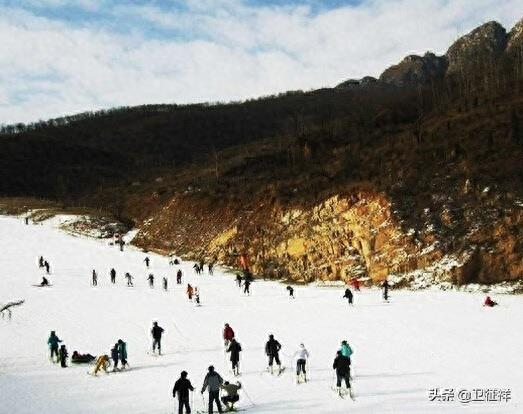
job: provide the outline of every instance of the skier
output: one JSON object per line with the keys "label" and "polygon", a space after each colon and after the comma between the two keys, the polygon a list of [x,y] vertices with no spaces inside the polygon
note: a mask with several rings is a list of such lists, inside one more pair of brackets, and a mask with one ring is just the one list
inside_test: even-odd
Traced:
{"label": "skier", "polygon": [[293,299],[295,298],[294,295],[294,290],[290,285],[285,288],[289,291],[289,297]]}
{"label": "skier", "polygon": [[144,261],[146,265],[147,268],[149,268],[149,265],[150,261],[149,257],[145,257]]}
{"label": "skier", "polygon": [[102,369],[107,373],[107,368],[109,364],[109,359],[108,355],[103,355],[97,357],[94,370],[93,371],[92,375],[96,376],[98,372]]}
{"label": "skier", "polygon": [[163,288],[166,292],[168,289],[168,281],[166,277],[163,277],[162,281],[163,285]]}
{"label": "skier", "polygon": [[483,306],[492,307],[497,306],[498,304],[498,303],[494,301],[489,297],[491,296],[487,296],[484,302]]}
{"label": "skier", "polygon": [[278,370],[279,370],[278,374],[281,374],[282,371],[281,364],[279,357],[279,352],[281,348],[281,344],[276,340],[274,339],[274,335],[270,334],[267,342],[265,346],[265,352],[269,359],[268,364],[269,366],[267,370],[272,374],[273,372],[273,362],[275,361],[278,366]]}
{"label": "skier", "polygon": [[235,337],[235,334],[233,330],[228,323],[225,323],[223,332],[224,346],[227,347],[232,339]]}
{"label": "skier", "polygon": [[353,294],[352,292],[348,287],[345,291],[343,298],[347,298],[348,300],[349,305],[352,305],[353,303]]}
{"label": "skier", "polygon": [[51,331],[50,335],[47,342],[49,346],[50,350],[50,357],[51,361],[55,362],[53,359],[53,356],[56,356],[56,361],[57,363],[59,358],[58,353],[59,343],[63,341],[57,337],[55,331]]}
{"label": "skier", "polygon": [[208,372],[205,377],[201,392],[202,395],[208,387],[209,391],[208,402],[208,413],[211,414],[213,413],[213,402],[215,402],[218,409],[219,413],[222,413],[222,409],[220,401],[219,394],[220,388],[223,383],[222,377],[215,371],[212,365],[208,367]]}
{"label": "skier", "polygon": [[180,268],[177,272],[176,278],[177,282],[177,284],[182,284],[182,272]]}
{"label": "skier", "polygon": [[360,291],[360,283],[358,279],[356,278],[355,278],[351,280],[353,288],[357,291]]}
{"label": "skier", "polygon": [[157,346],[158,348],[158,354],[161,355],[161,338],[164,331],[164,329],[159,326],[157,322],[153,322],[153,327],[151,330],[151,334],[153,338],[152,350],[154,354]]}
{"label": "skier", "polygon": [[66,362],[66,360],[68,356],[67,350],[65,345],[61,345],[59,352],[59,358],[62,369],[63,368],[67,367]]}
{"label": "skier", "polygon": [[95,270],[93,268],[92,275],[92,286],[97,286],[97,274]]}
{"label": "skier", "polygon": [[225,391],[227,395],[226,396],[222,396],[221,400],[227,408],[227,411],[234,411],[234,403],[239,402],[239,397],[238,390],[242,388],[241,382],[236,382],[236,384],[231,384],[226,380],[220,388]]}
{"label": "skier", "polygon": [[388,301],[388,295],[389,285],[387,280],[385,280],[382,285],[383,291],[383,299],[386,301]]}
{"label": "skier", "polygon": [[233,337],[230,342],[229,347],[228,345],[227,352],[231,353],[230,359],[232,366],[233,375],[237,376],[240,375],[239,371],[239,367],[240,353],[242,350],[241,345],[237,342],[235,338]]}
{"label": "skier", "polygon": [[112,284],[115,284],[116,276],[116,272],[114,268],[113,267],[110,271],[110,279]]}
{"label": "skier", "polygon": [[193,291],[193,287],[189,284],[187,286],[187,291],[188,299],[191,300],[192,300]]}
{"label": "skier", "polygon": [[42,282],[40,283],[40,287],[50,286],[48,285],[50,285],[48,279],[46,277],[42,277]]}
{"label": "skier", "polygon": [[154,276],[153,274],[149,274],[148,278],[146,279],[150,282],[149,283],[150,288],[154,288]]}
{"label": "skier", "polygon": [[121,363],[121,369],[125,369],[126,365],[127,367],[129,366],[127,360],[127,349],[126,344],[123,340],[119,339],[117,343],[118,343],[118,347],[119,355]]}
{"label": "skier", "polygon": [[126,272],[124,277],[125,277],[127,281],[127,285],[128,287],[132,287],[134,286],[132,281],[133,279],[132,275],[128,272]]}
{"label": "skier", "polygon": [[118,370],[119,354],[119,345],[117,342],[111,350],[111,358],[113,362],[113,370],[111,371],[115,372]]}
{"label": "skier", "polygon": [[196,306],[201,306],[200,300],[200,296],[199,293],[198,288],[195,287],[195,300]]}
{"label": "skier", "polygon": [[175,258],[173,262],[174,265],[179,265],[180,263],[181,262],[177,259],[179,258]]}
{"label": "skier", "polygon": [[39,259],[38,263],[39,267],[39,268],[43,268],[44,266],[44,260],[43,256],[40,256]]}
{"label": "skier", "polygon": [[120,247],[120,251],[123,252],[124,250],[124,248],[125,242],[121,236],[120,237],[118,243]]}
{"label": "skier", "polygon": [[333,363],[333,367],[336,371],[336,375],[337,379],[336,384],[337,388],[336,390],[340,397],[344,395],[341,388],[342,380],[344,380],[347,389],[348,389],[350,397],[353,398],[350,382],[350,359],[342,354],[342,351],[337,351],[337,355]]}
{"label": "skier", "polygon": [[189,391],[195,391],[191,383],[187,378],[188,373],[186,371],[182,371],[179,379],[175,383],[173,390],[173,398],[175,398],[178,392],[178,396],[179,406],[178,413],[182,414],[184,406],[187,414],[191,414],[191,409],[189,403]]}
{"label": "skier", "polygon": [[46,270],[46,273],[49,274],[50,274],[50,264],[46,261],[44,261],[44,266]]}
{"label": "skier", "polygon": [[25,219],[25,225],[28,225],[29,223],[29,218],[27,217],[25,217],[24,221]]}
{"label": "skier", "polygon": [[242,277],[240,273],[239,272],[236,276],[236,281],[238,285],[239,288],[241,288],[242,281]]}
{"label": "skier", "polygon": [[301,343],[299,348],[293,355],[296,359],[296,379],[298,384],[300,381],[300,375],[303,374],[303,378],[304,382],[307,382],[306,373],[306,362],[309,356],[309,354],[303,343]]}
{"label": "skier", "polygon": [[250,279],[246,278],[245,278],[243,283],[244,285],[244,294],[250,295],[250,286],[251,282]]}
{"label": "skier", "polygon": [[213,275],[213,271],[214,263],[212,262],[208,264],[208,269],[209,275]]}
{"label": "skier", "polygon": [[199,276],[200,272],[200,268],[198,264],[199,263],[195,263],[193,267],[195,270],[196,274],[198,274]]}

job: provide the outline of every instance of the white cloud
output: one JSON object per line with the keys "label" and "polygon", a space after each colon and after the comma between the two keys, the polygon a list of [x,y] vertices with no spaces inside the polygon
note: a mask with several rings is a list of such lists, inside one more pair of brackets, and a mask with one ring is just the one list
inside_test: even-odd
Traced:
{"label": "white cloud", "polygon": [[[349,77],[375,75],[407,54],[433,50],[442,54],[457,36],[488,20],[497,19],[509,28],[520,17],[515,11],[523,10],[523,0],[473,0],[469,1],[453,0],[373,0],[354,7],[341,7],[316,13],[306,6],[268,7],[248,6],[239,0],[202,1],[190,0],[183,9],[167,12],[151,6],[113,7],[104,11],[121,24],[127,22],[131,28],[125,35],[113,25],[91,22],[78,26],[68,22],[38,16],[27,10],[4,8],[0,16],[0,99],[0,123],[36,120],[81,111],[123,105],[171,102],[222,101],[241,99],[293,89],[307,89],[333,85]],[[100,0],[82,0],[82,7],[100,10]],[[56,6],[68,0],[28,0]],[[150,29],[161,30],[161,35],[153,37],[149,33]]]}

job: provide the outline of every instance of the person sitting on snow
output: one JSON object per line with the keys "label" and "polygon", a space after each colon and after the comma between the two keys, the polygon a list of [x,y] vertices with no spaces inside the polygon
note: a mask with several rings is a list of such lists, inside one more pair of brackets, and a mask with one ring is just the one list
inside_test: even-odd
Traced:
{"label": "person sitting on snow", "polygon": [[497,306],[498,304],[498,303],[494,301],[489,297],[491,296],[487,296],[486,298],[483,306],[492,307]]}
{"label": "person sitting on snow", "polygon": [[74,363],[89,363],[96,359],[96,357],[88,353],[89,354],[81,354],[77,351],[74,351],[71,358],[71,362]]}

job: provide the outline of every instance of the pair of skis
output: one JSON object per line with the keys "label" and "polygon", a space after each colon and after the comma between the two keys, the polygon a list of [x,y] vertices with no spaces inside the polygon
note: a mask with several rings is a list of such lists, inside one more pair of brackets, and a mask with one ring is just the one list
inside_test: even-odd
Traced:
{"label": "pair of skis", "polygon": [[347,389],[343,389],[340,387],[331,387],[331,388],[336,394],[339,398],[344,399],[348,396],[352,401],[356,401],[353,393],[352,388]]}
{"label": "pair of skis", "polygon": [[261,372],[260,375],[263,375],[264,373],[268,373],[272,375],[281,376],[284,372],[286,368],[287,367],[280,367],[278,371],[275,373],[270,371],[270,369],[268,368]]}

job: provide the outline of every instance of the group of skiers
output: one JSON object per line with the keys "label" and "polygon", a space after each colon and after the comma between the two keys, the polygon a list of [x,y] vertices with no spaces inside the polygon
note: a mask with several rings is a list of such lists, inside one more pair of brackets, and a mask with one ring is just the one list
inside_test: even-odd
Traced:
{"label": "group of skiers", "polygon": [[[242,384],[239,382],[232,384],[225,380],[215,371],[214,366],[209,366],[202,387],[201,392],[202,396],[207,389],[208,391],[208,413],[213,414],[214,403],[221,414],[223,411],[221,403],[223,403],[228,411],[234,411],[234,405],[239,399],[238,391],[242,388]],[[178,397],[179,406],[178,413],[182,414],[184,408],[187,414],[191,412],[189,397],[189,392],[195,390],[190,381],[187,377],[189,373],[182,371],[179,379],[175,382],[173,390],[173,398]],[[220,402],[220,390],[224,391],[226,395],[222,396]]]}
{"label": "group of skiers", "polygon": [[[62,368],[67,368],[67,363],[68,353],[65,344],[60,345],[63,341],[57,336],[55,331],[51,331],[50,335],[47,342],[49,347],[50,355],[50,360],[53,362],[60,363]],[[105,354],[98,357],[96,357],[90,354],[81,354],[77,351],[74,351],[71,358],[71,362],[76,363],[90,363],[95,360],[96,360],[95,366],[93,371],[93,375],[96,375],[102,368],[106,373],[109,365],[109,356]],[[115,344],[110,353],[113,364],[113,372],[118,370],[118,364],[120,363],[121,369],[128,367],[127,356],[127,344],[120,338]]]}
{"label": "group of skiers", "polygon": [[50,274],[50,265],[48,261],[42,256],[40,256],[38,260],[38,264],[39,268],[45,268],[45,270],[48,275]]}
{"label": "group of skiers", "polygon": [[[127,287],[132,287],[134,286],[133,282],[134,278],[128,271],[124,275],[126,282]],[[93,287],[98,285],[98,276],[97,272],[93,268],[92,273],[92,281],[91,283]],[[113,267],[109,273],[110,277],[110,281],[112,284],[116,284],[116,271]],[[155,278],[154,274],[150,273],[147,278],[148,284],[150,288],[154,288],[154,282]],[[176,276],[176,280],[177,284],[182,284],[182,278],[183,274],[181,269],[178,269]],[[168,289],[168,281],[167,277],[162,277],[162,286],[165,291],[169,290]],[[150,260],[147,256],[145,260],[147,268],[149,266]]]}
{"label": "group of skiers", "polygon": [[[197,275],[203,274],[205,265],[205,261],[201,260],[200,261],[194,264],[193,267]],[[215,257],[214,261],[210,262],[207,266],[208,266],[208,273],[209,275],[213,275],[214,270],[214,266],[217,259]]]}
{"label": "group of skiers", "polygon": [[[234,405],[239,399],[238,391],[242,388],[241,383],[231,384],[223,379],[215,370],[213,366],[209,366],[201,391],[202,395],[208,388],[208,412],[213,414],[214,404],[221,414],[222,410],[221,402],[226,405],[227,410],[234,410]],[[334,360],[332,367],[336,375],[336,391],[342,398],[347,394],[354,398],[351,386],[351,356],[353,352],[347,341],[343,340]],[[232,367],[232,371],[235,376],[239,376],[239,362],[242,349],[240,343],[236,340],[234,331],[230,325],[226,323],[223,330],[223,339],[226,352],[231,354],[230,359]],[[183,370],[173,389],[173,397],[178,397],[179,414],[185,409],[187,413],[191,412],[189,397],[189,392],[195,390],[188,378],[188,372]],[[275,362],[278,367],[278,376],[283,372],[279,355],[282,346],[271,333],[265,345],[265,352],[268,358],[268,364],[267,371],[273,374],[273,366]],[[307,382],[306,364],[310,354],[302,342],[298,349],[291,357],[296,360],[296,383]],[[220,398],[220,390],[225,391],[226,395]]]}

